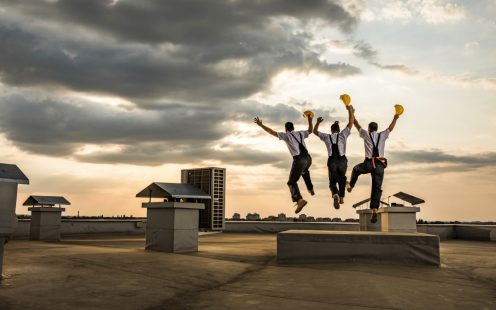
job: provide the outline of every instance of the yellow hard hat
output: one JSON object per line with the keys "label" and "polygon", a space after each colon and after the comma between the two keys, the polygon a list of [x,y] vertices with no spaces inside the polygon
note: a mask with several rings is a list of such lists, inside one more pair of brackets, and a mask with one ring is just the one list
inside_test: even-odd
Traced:
{"label": "yellow hard hat", "polygon": [[304,117],[308,118],[308,117],[312,118],[314,117],[314,113],[311,111],[308,110],[304,112],[303,115]]}
{"label": "yellow hard hat", "polygon": [[398,104],[397,103],[394,107],[395,109],[396,115],[401,116],[399,115],[403,114],[404,110],[404,107],[402,105]]}
{"label": "yellow hard hat", "polygon": [[344,106],[348,106],[351,102],[351,99],[349,95],[347,94],[342,94],[340,97],[340,98],[343,102],[346,105]]}

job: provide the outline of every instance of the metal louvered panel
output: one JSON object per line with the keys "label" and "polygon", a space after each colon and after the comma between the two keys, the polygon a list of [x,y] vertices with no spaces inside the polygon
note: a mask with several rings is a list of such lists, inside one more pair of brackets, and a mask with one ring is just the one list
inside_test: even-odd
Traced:
{"label": "metal louvered panel", "polygon": [[209,167],[211,168],[190,169],[182,170],[181,175],[181,181],[184,183],[192,184],[197,186],[210,195],[211,199],[210,201],[205,201],[205,209],[200,211],[199,227],[201,228],[213,230],[223,230],[225,226],[225,202],[226,168],[221,168]]}

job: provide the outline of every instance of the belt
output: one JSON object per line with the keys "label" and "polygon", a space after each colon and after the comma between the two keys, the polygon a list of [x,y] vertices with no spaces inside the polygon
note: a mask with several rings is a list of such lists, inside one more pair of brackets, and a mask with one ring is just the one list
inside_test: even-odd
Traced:
{"label": "belt", "polygon": [[380,156],[378,157],[373,157],[367,158],[367,159],[372,161],[372,165],[375,170],[376,167],[376,160],[377,160],[383,164],[385,167],[386,165],[386,158]]}

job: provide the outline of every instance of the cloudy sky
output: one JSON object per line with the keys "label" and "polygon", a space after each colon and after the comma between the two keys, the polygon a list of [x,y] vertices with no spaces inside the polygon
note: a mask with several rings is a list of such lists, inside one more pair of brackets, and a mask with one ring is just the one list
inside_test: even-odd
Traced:
{"label": "cloudy sky", "polygon": [[[145,215],[135,194],[153,181],[179,182],[181,167],[222,166],[228,169],[228,192],[226,214],[256,212],[264,216],[279,213],[294,214],[286,183],[291,160],[285,145],[250,123],[253,117],[259,115],[267,125],[281,132],[285,121],[291,120],[302,130],[306,126],[300,112],[310,109],[326,119],[320,130],[328,130],[333,120],[345,121],[346,111],[338,99],[341,92],[350,94],[360,123],[377,121],[381,128],[387,127],[394,113],[393,104],[402,103],[406,111],[388,141],[386,154],[390,163],[385,176],[384,197],[401,190],[424,198],[427,202],[419,217],[430,220],[496,220],[494,208],[496,176],[496,39],[496,1],[406,0],[197,0],[141,1],[121,0],[0,0],[0,162],[17,164],[30,177],[31,185],[20,187],[18,213],[28,213],[20,204],[30,194],[56,194],[66,196],[72,203],[66,213],[88,215]],[[313,158],[312,172],[317,194],[310,198],[304,213],[316,216],[355,217],[351,204],[368,197],[371,178],[363,176],[341,210],[333,210],[327,184],[326,151],[319,139],[312,135],[307,143]],[[363,159],[363,144],[355,129],[348,141],[349,168]]]}

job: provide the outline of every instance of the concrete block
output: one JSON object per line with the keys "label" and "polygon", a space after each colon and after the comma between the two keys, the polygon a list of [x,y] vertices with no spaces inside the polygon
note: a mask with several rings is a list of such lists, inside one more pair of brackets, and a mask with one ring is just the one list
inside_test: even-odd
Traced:
{"label": "concrete block", "polygon": [[17,198],[17,194],[18,184],[16,183],[0,182],[0,235],[6,236],[10,236],[14,231],[17,222],[17,218],[15,216],[15,211]]}
{"label": "concrete block", "polygon": [[27,210],[32,211],[30,230],[30,240],[45,241],[60,241],[61,225],[61,213],[66,210],[63,208],[41,207],[32,207]]}
{"label": "concrete block", "polygon": [[360,231],[381,231],[381,226],[382,218],[380,213],[378,214],[377,221],[376,223],[371,223],[372,211],[371,209],[365,209],[361,210],[357,210],[357,214],[359,214],[359,217]]}
{"label": "concrete block", "polygon": [[198,251],[198,228],[194,229],[181,230],[177,229],[156,229],[147,229],[146,234],[145,249],[150,250],[171,253],[179,253],[194,252]]}
{"label": "concrete block", "polygon": [[277,261],[284,263],[324,262],[339,261],[385,262],[399,264],[440,265],[439,236],[417,233],[363,232],[313,231],[290,230],[277,234]]}
{"label": "concrete block", "polygon": [[146,240],[145,247],[146,250],[150,250],[174,253],[194,252],[198,250],[198,237],[199,215],[199,210],[204,208],[204,204],[196,203],[164,202],[158,203],[144,203],[142,207],[147,208]]}
{"label": "concrete block", "polygon": [[163,228],[165,227],[171,229],[197,229],[198,227],[199,218],[198,211],[195,212],[190,209],[164,208],[150,208],[147,212],[147,226],[151,228]]}
{"label": "concrete block", "polygon": [[407,232],[412,233],[417,232],[416,217],[416,213],[420,211],[420,208],[416,207],[386,207],[382,208],[379,208],[378,212],[381,217],[381,231],[386,232]]}

